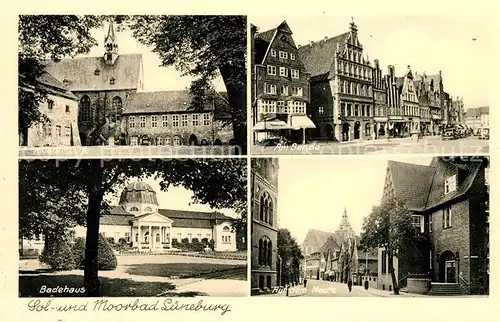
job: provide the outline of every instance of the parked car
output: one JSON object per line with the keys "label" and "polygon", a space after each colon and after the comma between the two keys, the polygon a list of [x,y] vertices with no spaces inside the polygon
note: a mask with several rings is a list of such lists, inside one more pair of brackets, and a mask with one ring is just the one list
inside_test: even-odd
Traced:
{"label": "parked car", "polygon": [[489,129],[489,127],[483,127],[481,130],[480,134],[479,139],[483,139],[488,140],[490,136]]}
{"label": "parked car", "polygon": [[444,140],[450,140],[457,139],[458,137],[457,131],[452,127],[451,127],[444,129],[442,132],[441,139]]}
{"label": "parked car", "polygon": [[279,145],[277,144],[288,145],[288,140],[278,137],[273,137],[275,138],[270,138],[262,140],[256,144],[263,146],[276,146]]}

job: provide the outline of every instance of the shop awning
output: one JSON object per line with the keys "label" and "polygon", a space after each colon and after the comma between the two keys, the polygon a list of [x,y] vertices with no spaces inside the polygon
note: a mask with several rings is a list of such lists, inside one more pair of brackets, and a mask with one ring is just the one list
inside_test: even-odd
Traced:
{"label": "shop awning", "polygon": [[304,115],[293,115],[295,116],[291,116],[291,128],[295,130],[299,129],[308,128],[316,128],[315,124],[306,116]]}
{"label": "shop awning", "polygon": [[267,120],[258,122],[253,128],[254,131],[279,130],[286,129],[290,129],[290,126],[285,122],[277,119],[273,119],[271,120]]}

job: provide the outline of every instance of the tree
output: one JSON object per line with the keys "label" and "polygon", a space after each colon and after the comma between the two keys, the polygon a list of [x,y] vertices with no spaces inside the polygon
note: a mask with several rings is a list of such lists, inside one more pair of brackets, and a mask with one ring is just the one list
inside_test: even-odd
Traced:
{"label": "tree", "polygon": [[372,211],[368,216],[364,218],[361,237],[361,245],[366,249],[376,249],[381,248],[387,252],[388,264],[388,268],[392,278],[394,294],[399,295],[399,286],[394,267],[394,257],[408,249],[412,242],[423,237],[418,232],[417,228],[412,225],[411,217],[411,213],[405,206],[393,199],[382,202],[381,205],[373,207]]}
{"label": "tree", "polygon": [[280,278],[286,283],[290,283],[293,282],[298,283],[300,275],[300,266],[302,261],[304,257],[297,242],[291,235],[289,229],[281,229],[278,231],[277,242],[277,248],[278,254],[281,260],[282,267],[281,268],[281,274]]}
{"label": "tree", "polygon": [[[33,180],[33,184],[27,185],[28,191],[24,194],[33,200],[29,201],[30,207],[20,209],[27,213],[20,213],[20,229],[44,230],[45,221],[39,219],[38,224],[31,224],[23,221],[31,216],[29,212],[38,213],[39,209],[49,214],[50,209],[46,209],[45,194],[38,194],[32,191],[38,189],[37,182],[42,181],[44,192],[48,192],[60,185],[69,188],[66,201],[69,205],[79,208],[85,209],[86,234],[84,276],[84,285],[88,296],[99,296],[98,259],[99,222],[101,214],[106,213],[110,206],[104,198],[105,194],[117,194],[130,178],[134,177],[141,178],[154,175],[160,182],[161,189],[166,190],[172,185],[177,186],[181,185],[194,193],[193,202],[207,204],[214,208],[222,208],[241,209],[245,207],[246,201],[246,160],[240,159],[188,159],[154,160],[142,159],[138,161],[129,159],[123,160],[115,159],[111,160],[91,159],[92,160],[44,161],[39,160],[31,161],[21,161],[21,169],[31,174],[31,179],[21,173],[19,177],[26,181]],[[73,217],[71,210],[65,215],[62,211],[59,215],[65,223],[66,216]],[[39,169],[48,169],[48,175]],[[57,196],[48,200],[57,200]],[[82,195],[86,198],[75,198]],[[50,171],[50,166],[55,168]]]}
{"label": "tree", "polygon": [[193,107],[198,109],[202,107],[207,95],[213,94],[210,84],[216,77],[221,76],[226,88],[232,121],[235,144],[242,148],[242,153],[246,154],[246,52],[247,48],[246,39],[247,29],[245,16],[232,16],[228,15],[206,16],[185,15],[183,16],[133,16],[130,25],[134,35],[141,43],[153,47],[152,51],[158,54],[164,66],[174,66],[186,75],[198,78],[192,82],[190,90],[194,94]]}
{"label": "tree", "polygon": [[18,99],[18,133],[24,135],[33,124],[44,121],[46,118],[39,112],[38,105],[46,99],[47,92],[37,84],[37,78],[43,74],[46,60],[57,61],[65,57],[74,57],[75,55],[88,53],[93,46],[97,45],[96,40],[90,35],[90,29],[102,26],[102,17],[88,15],[84,16],[68,15],[20,15],[18,26],[19,30],[18,39],[19,43],[18,50],[18,68],[19,76]]}

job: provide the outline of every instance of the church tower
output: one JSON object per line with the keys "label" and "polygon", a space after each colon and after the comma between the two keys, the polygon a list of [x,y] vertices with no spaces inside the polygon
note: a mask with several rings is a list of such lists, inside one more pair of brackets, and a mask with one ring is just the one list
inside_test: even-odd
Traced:
{"label": "church tower", "polygon": [[117,38],[115,34],[113,22],[113,21],[110,17],[109,22],[109,26],[107,34],[105,37],[104,42],[105,51],[104,56],[104,60],[106,64],[110,65],[114,65],[115,62],[118,57],[118,47]]}
{"label": "church tower", "polygon": [[350,222],[349,222],[347,213],[346,208],[344,208],[344,212],[342,216],[341,222],[336,232],[343,240],[345,240],[349,238],[353,238],[355,235],[354,231],[351,226]]}

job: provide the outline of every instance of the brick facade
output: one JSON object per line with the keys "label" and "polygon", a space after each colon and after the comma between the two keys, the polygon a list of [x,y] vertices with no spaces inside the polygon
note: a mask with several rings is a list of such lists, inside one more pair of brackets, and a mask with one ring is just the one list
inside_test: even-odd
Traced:
{"label": "brick facade", "polygon": [[252,207],[251,238],[252,242],[251,257],[251,286],[252,294],[257,294],[271,291],[273,287],[279,285],[279,278],[277,270],[278,261],[277,252],[277,239],[278,229],[277,224],[278,220],[277,215],[278,174],[279,166],[277,158],[262,159],[252,159],[251,187],[252,191]]}
{"label": "brick facade", "polygon": [[[309,76],[300,58],[299,53],[292,36],[292,31],[285,21],[276,28],[259,33],[252,29],[255,34],[252,40],[252,46],[253,67],[252,71],[253,123],[255,125],[260,122],[277,119],[288,124],[287,128],[280,132],[280,135],[287,136],[293,140],[297,140],[299,135],[294,124],[294,116],[307,116],[307,106],[310,100]],[[257,132],[254,137],[258,141],[267,137],[270,131]]]}

